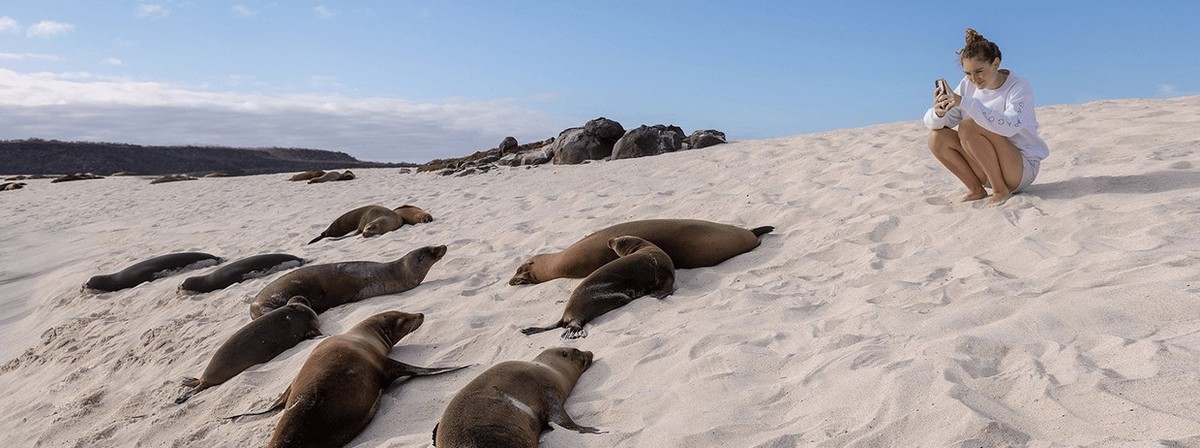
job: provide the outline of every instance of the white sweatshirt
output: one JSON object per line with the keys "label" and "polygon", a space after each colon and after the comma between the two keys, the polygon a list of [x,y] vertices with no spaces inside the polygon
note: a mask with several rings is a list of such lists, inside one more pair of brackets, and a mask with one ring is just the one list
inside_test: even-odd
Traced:
{"label": "white sweatshirt", "polygon": [[1008,138],[1021,152],[1025,158],[1039,162],[1049,156],[1049,146],[1037,135],[1038,123],[1035,116],[1033,95],[1031,85],[1024,79],[1010,72],[1003,85],[996,89],[978,89],[965,76],[953,91],[963,97],[960,105],[946,112],[944,116],[939,118],[932,107],[925,113],[924,122],[930,130],[957,126],[962,119],[968,117],[989,131]]}

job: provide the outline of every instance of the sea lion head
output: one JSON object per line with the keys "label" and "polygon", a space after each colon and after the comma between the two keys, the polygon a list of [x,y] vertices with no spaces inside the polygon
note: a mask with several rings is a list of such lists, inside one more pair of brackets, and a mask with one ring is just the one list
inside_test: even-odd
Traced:
{"label": "sea lion head", "polygon": [[541,282],[534,274],[535,266],[540,263],[547,263],[543,259],[545,255],[536,255],[520,265],[513,277],[509,280],[509,285],[537,284]]}
{"label": "sea lion head", "polygon": [[113,284],[115,281],[115,275],[111,274],[105,274],[103,275],[97,275],[92,277],[83,285],[82,290],[85,292],[97,292],[110,291],[114,288]]}
{"label": "sea lion head", "polygon": [[284,306],[278,309],[294,309],[307,318],[308,322],[305,328],[310,329],[303,336],[306,338],[310,338],[322,336],[320,329],[320,321],[316,312],[311,308],[311,304],[307,298],[298,295],[292,297]]}
{"label": "sea lion head", "polygon": [[422,282],[432,266],[443,258],[447,251],[447,246],[443,245],[437,246],[428,246],[417,249],[410,252],[400,259],[395,262],[403,273],[405,281],[418,283]]}
{"label": "sea lion head", "polygon": [[388,311],[383,313],[377,314],[360,323],[359,326],[369,326],[380,331],[387,341],[390,346],[394,346],[400,339],[414,331],[422,325],[424,320],[424,315],[421,313],[409,313],[397,311]]}
{"label": "sea lion head", "polygon": [[380,235],[387,232],[385,229],[384,231],[383,220],[387,218],[380,218],[372,221],[363,227],[362,233],[363,237],[371,237]]}
{"label": "sea lion head", "polygon": [[646,245],[651,243],[639,237],[626,235],[612,238],[608,242],[607,246],[620,256],[626,256],[636,251]]}
{"label": "sea lion head", "polygon": [[589,368],[593,361],[593,353],[589,351],[583,351],[575,348],[567,347],[556,347],[543,350],[533,361],[557,367],[567,367],[578,372],[580,374]]}

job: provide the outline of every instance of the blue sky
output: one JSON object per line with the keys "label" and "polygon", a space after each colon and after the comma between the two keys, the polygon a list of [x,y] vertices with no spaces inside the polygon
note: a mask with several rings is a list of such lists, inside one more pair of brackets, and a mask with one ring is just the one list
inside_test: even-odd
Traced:
{"label": "blue sky", "polygon": [[1200,94],[1200,2],[929,2],[919,5],[896,2],[690,1],[175,1],[7,0],[0,5],[0,139],[39,138],[157,144],[214,144],[230,146],[294,146],[344,151],[365,160],[422,162],[492,148],[510,134],[522,142],[544,139],[599,115],[615,119],[628,129],[643,124],[675,124],[687,131],[718,128],[737,141],[918,119],[928,106],[933,78],[960,79],[955,50],[961,47],[964,28],[973,27],[1001,46],[1005,65],[1031,81],[1038,106],[1121,98],[1157,98]]}

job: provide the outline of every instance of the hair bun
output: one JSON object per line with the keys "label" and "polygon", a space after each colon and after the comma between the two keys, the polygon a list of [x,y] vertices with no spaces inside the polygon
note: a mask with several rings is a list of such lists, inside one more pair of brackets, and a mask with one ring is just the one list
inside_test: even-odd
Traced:
{"label": "hair bun", "polygon": [[975,44],[977,42],[986,42],[987,40],[980,34],[975,30],[971,28],[967,28],[966,31],[965,41],[968,46]]}

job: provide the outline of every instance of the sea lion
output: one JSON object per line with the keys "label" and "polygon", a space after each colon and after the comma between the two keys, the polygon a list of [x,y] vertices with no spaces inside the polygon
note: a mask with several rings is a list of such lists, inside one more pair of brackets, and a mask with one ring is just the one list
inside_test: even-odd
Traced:
{"label": "sea lion", "polygon": [[401,218],[405,224],[412,225],[420,223],[428,223],[433,221],[433,216],[424,210],[416,206],[406,204],[400,207],[393,209]]}
{"label": "sea lion", "polygon": [[223,289],[233,284],[281,270],[303,265],[304,260],[293,255],[279,253],[275,254],[262,254],[249,257],[227,264],[205,275],[189,277],[180,284],[179,291],[189,294],[202,293]]}
{"label": "sea lion", "polygon": [[295,174],[288,179],[291,181],[304,181],[323,176],[327,173],[326,172],[318,169],[319,170],[310,170]]}
{"label": "sea lion", "polygon": [[156,184],[173,182],[182,181],[194,180],[198,180],[198,178],[185,174],[174,174],[162,176],[152,180],[149,184]]}
{"label": "sea lion", "polygon": [[332,181],[336,181],[341,178],[342,174],[335,171],[330,171],[318,177],[311,178],[308,182],[309,184],[329,182]]}
{"label": "sea lion", "polygon": [[182,404],[195,394],[208,388],[222,384],[253,365],[266,362],[297,345],[300,341],[321,336],[319,319],[305,298],[297,296],[288,301],[287,305],[276,309],[247,324],[237,331],[217,349],[200,378],[187,378],[182,382],[183,386],[192,388],[175,400],[175,404]]}
{"label": "sea lion", "polygon": [[564,403],[584,371],[592,364],[593,356],[591,352],[565,347],[545,349],[532,361],[507,361],[499,363],[478,376],[454,396],[432,433],[435,446],[439,448],[497,448],[536,447],[543,428],[549,428],[549,422],[582,433],[602,433],[599,429],[577,425],[565,410]]}
{"label": "sea lion", "polygon": [[608,240],[614,237],[626,235],[642,238],[656,245],[670,256],[676,268],[684,269],[713,266],[737,255],[750,251],[759,245],[758,237],[775,229],[769,225],[748,230],[735,226],[694,219],[650,219],[619,224],[594,232],[560,252],[535,255],[521,265],[510,281],[509,285],[535,284],[558,278],[583,278],[607,263],[617,258],[616,254],[607,247]]}
{"label": "sea lion", "polygon": [[565,311],[559,321],[547,327],[531,327],[521,330],[526,336],[559,328],[566,328],[562,337],[568,339],[586,337],[587,333],[583,327],[594,318],[624,305],[644,295],[650,295],[660,300],[674,292],[674,268],[671,258],[662,250],[648,241],[632,236],[621,236],[609,240],[608,245],[620,258],[602,266],[584,279],[572,293],[565,307]]}
{"label": "sea lion", "polygon": [[20,189],[26,186],[28,184],[24,182],[7,182],[0,184],[0,191],[10,191]]}
{"label": "sea lion", "polygon": [[407,205],[393,210],[379,205],[367,205],[347,212],[340,216],[319,235],[307,244],[312,244],[324,238],[339,239],[361,234],[365,237],[377,236],[397,229],[405,224],[414,224],[432,221],[433,217],[418,207]]}
{"label": "sea lion", "polygon": [[159,256],[134,264],[114,274],[92,276],[82,288],[99,291],[110,292],[132,287],[181,271],[217,264],[224,260],[219,257],[206,253],[194,252],[183,252]]}
{"label": "sea lion", "polygon": [[382,391],[398,378],[405,376],[425,376],[455,371],[466,366],[433,368],[411,366],[387,357],[393,346],[402,338],[422,325],[424,314],[389,311],[369,317],[343,334],[330,337],[317,345],[283,395],[266,411],[235,416],[258,415],[285,408],[268,447],[342,447],[356,437],[370,422],[377,411]]}
{"label": "sea lion", "polygon": [[103,179],[103,177],[90,173],[74,173],[76,174],[65,175],[54,178],[50,183],[56,183],[72,181],[83,180],[99,179]]}
{"label": "sea lion", "polygon": [[283,305],[290,298],[298,295],[307,298],[316,312],[321,313],[334,306],[382,295],[393,294],[409,290],[419,285],[423,280],[432,266],[444,256],[447,249],[445,245],[421,247],[392,262],[374,262],[360,261],[313,265],[299,268],[274,280],[256,295],[250,306],[251,316],[256,318],[273,309]]}

